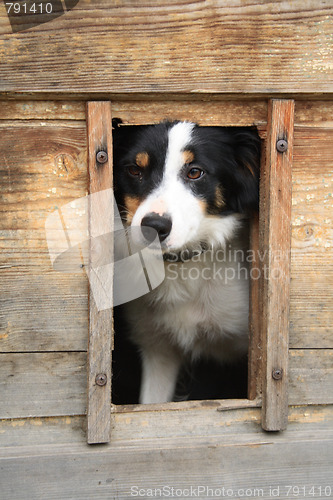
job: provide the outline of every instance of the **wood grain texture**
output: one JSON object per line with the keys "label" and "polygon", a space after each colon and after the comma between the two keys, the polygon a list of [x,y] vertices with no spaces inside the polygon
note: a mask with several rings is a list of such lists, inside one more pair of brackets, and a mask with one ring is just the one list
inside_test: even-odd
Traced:
{"label": "wood grain texture", "polygon": [[[144,124],[146,119],[151,123],[167,118],[184,118],[198,122],[205,125],[250,125],[258,123],[267,124],[267,100],[246,100],[242,99],[234,100],[223,100],[223,96],[213,94],[206,96],[195,94],[180,96],[176,99],[171,100],[166,97],[156,100],[148,96],[141,100],[135,100],[129,93],[124,100],[112,100],[113,116],[122,118],[125,124]],[[65,120],[86,121],[85,101],[58,101],[28,100],[1,101],[0,120],[7,120],[11,122],[15,120]],[[295,101],[295,127],[310,127],[333,128],[332,113],[332,101],[328,100],[306,100]]]}
{"label": "wood grain texture", "polygon": [[[198,402],[197,407],[192,411],[180,411],[176,408],[167,411],[162,410],[135,412],[117,407],[114,414],[115,423],[112,440],[112,447],[127,444],[131,441],[131,446],[149,447],[155,442],[173,445],[179,445],[179,440],[193,439],[193,433],[200,427],[200,435],[195,438],[208,440],[213,443],[235,444],[241,442],[245,444],[267,442],[267,434],[262,431],[260,424],[260,408],[235,409],[224,412],[222,416],[216,411],[216,407],[211,407],[204,402]],[[19,454],[32,447],[36,449],[52,445],[66,445],[74,447],[79,444],[86,445],[86,416],[40,417],[28,419],[12,419],[0,420],[0,456],[5,458],[11,453]],[[295,439],[299,440],[301,435],[309,436],[311,432],[321,433],[332,431],[333,419],[333,405],[324,406],[306,406],[290,407],[288,420],[289,424],[287,432],[275,435],[270,434],[270,439],[286,440]]]}
{"label": "wood grain texture", "polygon": [[260,294],[261,288],[257,273],[261,272],[260,261],[258,257],[259,248],[259,214],[252,218],[250,229],[250,247],[255,257],[251,264],[251,272],[254,273],[250,283],[249,318],[249,329],[250,335],[248,355],[248,398],[253,399],[260,395],[262,383],[261,378],[262,365],[261,360],[262,353],[261,328],[261,299]]}
{"label": "wood grain texture", "polygon": [[[289,330],[289,306],[291,223],[291,178],[293,143],[294,111],[294,100],[273,100],[270,102],[267,129],[266,158],[261,170],[260,229],[261,233],[261,251],[264,256],[263,265],[265,275],[262,281],[262,329],[263,355],[262,359],[263,367],[263,408],[262,425],[265,430],[280,430],[285,428],[287,424],[288,402],[288,352]],[[277,151],[277,140],[287,140],[288,146],[286,151],[282,153]],[[279,370],[281,374],[278,380],[273,378],[273,370]]]}
{"label": "wood grain texture", "polygon": [[[138,125],[156,123],[165,119],[173,120],[177,119],[194,121],[202,125],[247,126],[259,123],[265,123],[267,119],[267,102],[263,100],[238,101],[234,100],[223,101],[220,97],[212,95],[206,97],[198,95],[189,95],[185,97],[171,100],[166,97],[162,100],[147,99],[135,100],[129,94],[124,101],[112,100],[113,117],[121,119],[124,124]],[[85,120],[85,103],[80,101],[1,101],[0,120],[81,120]]]}
{"label": "wood grain texture", "polygon": [[[255,498],[272,498],[272,490],[282,498],[287,498],[286,485],[298,483],[308,490],[314,485],[331,485],[331,469],[333,444],[332,427],[328,428],[326,422],[316,420],[307,424],[301,429],[293,421],[286,433],[270,434],[256,431],[258,417],[252,413],[243,416],[243,426],[237,425],[240,415],[233,415],[238,432],[234,433],[228,424],[219,428],[213,413],[207,419],[214,424],[215,436],[193,439],[193,435],[183,439],[166,436],[158,439],[134,439],[129,442],[122,439],[112,445],[88,447],[83,443],[75,445],[17,447],[0,452],[0,478],[2,486],[2,499],[7,500],[20,500],[25,497],[40,500],[51,498],[90,499],[92,498],[128,500],[131,496],[131,486],[142,489],[141,498],[150,498],[155,488],[159,491],[164,485],[180,498],[187,498],[189,489],[204,485],[210,489],[197,494],[198,498],[213,498],[210,490],[232,490],[234,498],[242,498],[245,490]],[[146,425],[142,419],[140,430]],[[177,493],[181,489],[185,494]]]}
{"label": "wood grain texture", "polygon": [[73,353],[12,353],[0,354],[0,370],[1,374],[0,389],[0,398],[2,402],[0,410],[1,414],[0,418],[13,418],[17,416],[25,417],[40,416],[76,415],[86,413],[86,353]]}
{"label": "wood grain texture", "polygon": [[[53,353],[6,353],[0,354],[0,399],[4,402],[0,407],[0,419],[70,415],[81,415],[86,413],[86,353]],[[293,405],[312,404],[333,404],[333,395],[331,389],[333,385],[332,350],[328,349],[307,350],[291,350],[289,356],[289,383],[290,387],[289,404]],[[223,405],[229,408],[225,400],[221,405],[218,401],[201,403],[197,401],[194,405],[179,403],[172,403],[171,408],[186,414],[192,407],[195,411],[198,407],[220,409]],[[160,409],[159,404],[149,410],[154,412]],[[221,423],[224,419],[223,412],[218,411]],[[240,400],[240,407],[244,400]]]}
{"label": "wood grain texture", "polygon": [[26,120],[0,124],[0,269],[1,274],[0,287],[1,298],[0,327],[0,352],[87,350],[88,311],[87,298],[87,279],[85,273],[78,269],[76,273],[62,273],[53,269],[46,240],[45,222],[49,215],[67,203],[86,194],[87,188],[86,131],[84,123],[42,121]]}
{"label": "wood grain texture", "polygon": [[158,0],[151,4],[121,0],[114,2],[96,2],[92,0],[81,0],[75,9],[52,21],[20,33],[12,34],[4,4],[0,4],[0,50],[4,55],[1,70],[2,77],[0,90],[4,96],[55,95],[66,98],[82,96],[106,99],[120,93],[142,94],[210,92],[227,95],[244,94],[260,95],[332,93],[332,62],[331,57],[332,5],[323,0],[308,0],[305,5],[303,0],[283,1],[276,3],[247,0],[240,2],[231,0],[227,2],[192,0],[172,1]]}
{"label": "wood grain texture", "polygon": [[[296,128],[293,165],[292,232],[290,324],[290,347],[305,348],[333,348],[333,221],[332,217],[333,209],[333,127],[312,127]],[[333,116],[333,103],[326,105]]]}
{"label": "wood grain texture", "polygon": [[[89,179],[89,218],[90,260],[88,273],[90,282],[89,291],[89,333],[88,362],[88,444],[109,442],[111,433],[111,366],[112,324],[113,318],[111,309],[100,309],[99,300],[100,293],[104,293],[101,282],[94,282],[95,272],[92,262],[93,251],[96,237],[102,234],[111,234],[113,229],[113,212],[112,147],[111,102],[87,102],[88,161]],[[102,164],[97,163],[96,154],[103,150],[108,156],[107,161]],[[109,203],[103,204],[100,192],[109,192]],[[100,373],[106,378],[106,383],[102,385],[97,384],[96,379]],[[111,257],[103,274],[109,274],[113,262]],[[113,268],[109,283],[108,296],[112,296],[112,286]]]}
{"label": "wood grain texture", "polygon": [[333,349],[295,350],[293,349],[289,351],[289,363],[290,367],[289,382],[289,404],[298,404],[298,401],[302,401],[306,400],[309,404],[317,404],[320,398],[319,394],[326,390],[326,396],[327,404],[333,404]]}

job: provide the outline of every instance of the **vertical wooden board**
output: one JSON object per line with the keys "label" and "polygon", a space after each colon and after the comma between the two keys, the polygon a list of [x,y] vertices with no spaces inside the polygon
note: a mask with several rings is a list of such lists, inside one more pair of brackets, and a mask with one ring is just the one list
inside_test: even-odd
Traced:
{"label": "vertical wooden board", "polygon": [[[94,269],[92,260],[98,236],[103,234],[112,233],[113,224],[112,181],[112,141],[111,102],[87,102],[88,157],[88,164],[90,183],[89,206],[89,231],[90,243],[88,276],[90,284],[89,289],[89,336],[88,359],[88,444],[109,442],[111,426],[111,353],[112,331],[112,308],[102,308],[99,303],[101,283],[95,281],[98,267]],[[107,155],[102,158],[103,162],[97,161],[97,153],[102,151]],[[112,293],[112,275],[108,291],[109,297]],[[111,258],[107,266],[113,265]]]}
{"label": "vertical wooden board", "polygon": [[[262,166],[260,219],[264,274],[262,295],[263,309],[262,323],[263,353],[263,398],[262,425],[265,430],[281,430],[286,427],[288,416],[288,397],[287,390],[288,370],[289,302],[290,270],[291,218],[291,175],[293,144],[294,100],[271,100],[269,107],[266,152],[266,160]],[[287,142],[287,149],[283,152],[278,151],[278,143],[281,139]]]}
{"label": "vertical wooden board", "polygon": [[260,331],[261,302],[260,297],[260,275],[261,271],[259,257],[259,220],[257,215],[252,218],[250,232],[250,247],[254,255],[254,259],[251,264],[250,274],[251,278],[250,287],[249,316],[249,329],[250,333],[248,361],[248,398],[252,400],[256,398],[259,394],[261,389],[261,365],[260,361],[262,348],[261,344]]}

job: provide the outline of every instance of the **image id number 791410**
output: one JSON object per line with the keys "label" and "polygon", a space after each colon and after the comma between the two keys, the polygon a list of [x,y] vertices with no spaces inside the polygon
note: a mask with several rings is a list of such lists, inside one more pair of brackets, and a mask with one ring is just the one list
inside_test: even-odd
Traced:
{"label": "image id number 791410", "polygon": [[35,2],[37,3],[15,2],[5,2],[7,13],[12,15],[15,14],[51,14],[53,10],[52,3],[48,2],[49,3]]}
{"label": "image id number 791410", "polygon": [[285,485],[285,493],[286,497],[291,498],[303,497],[316,498],[332,498],[331,493],[332,495],[332,487],[328,485],[329,486],[311,486]]}

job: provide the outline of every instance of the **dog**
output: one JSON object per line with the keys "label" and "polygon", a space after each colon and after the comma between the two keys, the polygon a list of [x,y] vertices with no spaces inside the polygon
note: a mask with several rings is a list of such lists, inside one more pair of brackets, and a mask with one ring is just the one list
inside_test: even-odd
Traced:
{"label": "dog", "polygon": [[249,128],[232,128],[200,126],[188,121],[165,121],[155,125],[133,127],[117,126],[114,131],[114,183],[115,195],[125,226],[140,228],[144,237],[147,226],[157,232],[163,253],[166,279],[156,289],[126,305],[126,312],[131,328],[131,338],[141,352],[142,376],[139,402],[143,404],[168,402],[174,399],[177,380],[181,368],[185,361],[206,358],[226,364],[247,356],[248,343],[249,277],[247,270],[248,223],[251,213],[258,210],[260,151],[260,140],[256,131]]}

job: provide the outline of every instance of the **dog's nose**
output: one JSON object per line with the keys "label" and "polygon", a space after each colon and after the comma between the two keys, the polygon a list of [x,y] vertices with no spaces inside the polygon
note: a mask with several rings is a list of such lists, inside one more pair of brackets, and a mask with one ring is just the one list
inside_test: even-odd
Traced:
{"label": "dog's nose", "polygon": [[164,213],[161,217],[159,214],[152,212],[147,215],[142,219],[141,224],[141,230],[143,234],[146,239],[151,240],[151,231],[147,230],[145,232],[145,228],[152,228],[157,231],[160,241],[164,241],[171,232],[172,224],[171,217]]}

